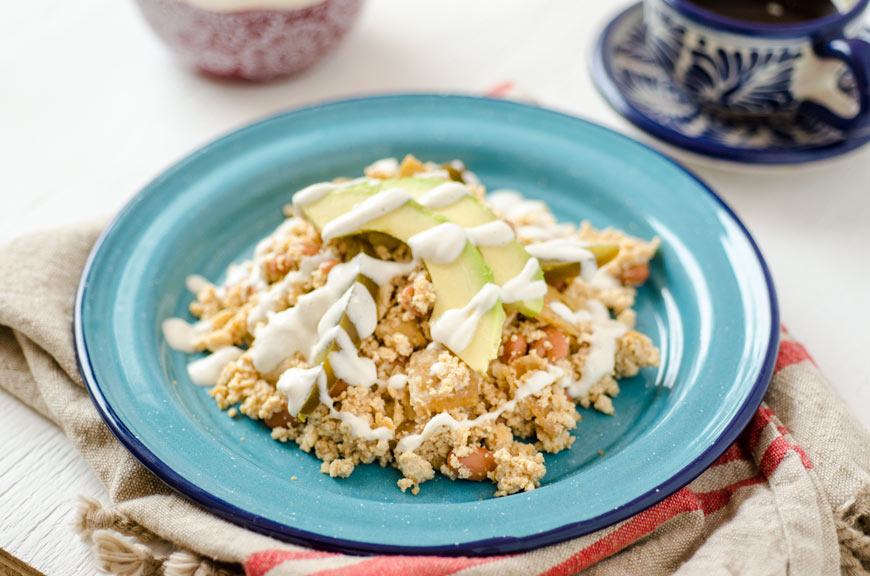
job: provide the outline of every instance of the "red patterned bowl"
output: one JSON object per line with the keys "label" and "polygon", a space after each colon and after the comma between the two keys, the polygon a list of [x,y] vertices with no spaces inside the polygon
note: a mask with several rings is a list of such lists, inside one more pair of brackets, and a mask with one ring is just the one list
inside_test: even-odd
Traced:
{"label": "red patterned bowl", "polygon": [[356,19],[363,0],[137,0],[142,12],[152,28],[184,62],[202,72],[217,76],[259,81],[296,73],[312,65],[338,43]]}

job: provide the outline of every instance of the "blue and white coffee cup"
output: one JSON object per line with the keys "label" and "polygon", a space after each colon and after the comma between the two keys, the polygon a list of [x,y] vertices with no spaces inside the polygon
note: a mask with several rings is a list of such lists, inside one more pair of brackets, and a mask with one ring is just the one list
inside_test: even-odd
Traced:
{"label": "blue and white coffee cup", "polygon": [[785,24],[765,24],[727,18],[699,7],[686,0],[643,0],[648,45],[679,88],[708,109],[739,117],[755,117],[782,114],[807,113],[841,130],[870,129],[870,47],[867,22],[869,0],[845,0],[839,3],[839,12],[816,20]]}

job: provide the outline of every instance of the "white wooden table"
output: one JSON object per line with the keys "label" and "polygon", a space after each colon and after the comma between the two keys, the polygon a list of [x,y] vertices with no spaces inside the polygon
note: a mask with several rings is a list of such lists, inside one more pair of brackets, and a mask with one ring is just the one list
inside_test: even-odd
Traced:
{"label": "white wooden table", "polygon": [[[568,0],[369,0],[358,25],[334,55],[298,78],[264,85],[226,83],[204,79],[179,68],[145,25],[131,0],[43,0],[4,3],[0,20],[0,242],[27,231],[113,213],[163,168],[212,138],[267,114],[321,100],[379,92],[420,91],[480,92],[508,78],[535,95],[541,103],[589,118],[646,141],[652,141],[613,112],[596,92],[588,74],[587,59],[596,34],[617,7],[616,3]],[[734,208],[755,235],[770,264],[779,292],[783,320],[808,349],[866,425],[870,426],[870,364],[868,358],[870,315],[870,151],[869,147],[840,159],[805,167],[758,169],[725,167],[674,153],[707,180]],[[50,423],[0,392],[0,546],[48,574],[93,575],[94,563],[69,526],[76,495],[106,496],[96,477],[67,441]]]}

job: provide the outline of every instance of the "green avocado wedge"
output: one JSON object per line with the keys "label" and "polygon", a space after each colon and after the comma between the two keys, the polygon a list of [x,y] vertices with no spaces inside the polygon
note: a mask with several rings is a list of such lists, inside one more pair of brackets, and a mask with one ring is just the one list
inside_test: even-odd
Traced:
{"label": "green avocado wedge", "polygon": [[[477,246],[483,258],[492,271],[495,283],[501,286],[519,275],[531,257],[522,245],[514,239],[507,243],[499,246]],[[442,216],[465,228],[470,228],[483,225],[499,219],[482,201],[472,195],[466,195],[453,204],[438,208],[428,208],[432,213]],[[395,187],[407,191],[418,202],[427,192],[449,181],[433,178],[405,178],[396,180],[386,180],[383,185],[384,189]],[[519,301],[505,304],[506,308],[512,308],[529,317],[537,317],[543,306],[544,301],[543,296],[539,298]],[[544,272],[540,268],[531,280],[544,281]]]}
{"label": "green avocado wedge", "polygon": [[[467,240],[458,257],[446,264],[423,259],[435,289],[436,300],[431,319],[436,322],[445,312],[465,308],[485,285],[494,283],[493,275],[477,248]],[[406,243],[413,236],[448,222],[446,218],[434,214],[414,200],[408,200],[396,208],[341,233],[345,236],[370,232],[381,232]],[[379,183],[361,183],[347,187],[334,189],[316,200],[302,206],[296,206],[297,214],[309,220],[319,232],[323,234],[324,228],[385,188]],[[492,307],[482,314],[473,335],[464,350],[451,350],[477,372],[485,373],[491,360],[497,356],[500,343],[505,314],[499,298]]]}

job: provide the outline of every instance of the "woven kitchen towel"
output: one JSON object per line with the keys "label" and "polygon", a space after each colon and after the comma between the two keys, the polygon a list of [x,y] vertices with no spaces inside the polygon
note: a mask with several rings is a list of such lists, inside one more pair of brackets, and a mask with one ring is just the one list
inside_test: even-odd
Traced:
{"label": "woven kitchen towel", "polygon": [[129,575],[197,576],[244,573],[250,576],[412,574],[416,576],[541,574],[568,575],[588,568],[588,574],[717,574],[722,573],[824,575],[870,573],[870,436],[818,371],[803,347],[784,332],[775,374],[764,402],[741,437],[713,466],[685,488],[637,516],[596,533],[561,544],[518,555],[480,558],[402,557],[353,557],[285,544],[226,523],[172,492],[129,455],[104,425],[87,396],[76,366],[71,329],[74,292],[85,260],[99,230],[93,226],[30,235],[0,249],[0,385],[54,422],[65,432],[105,483],[113,503],[107,508],[92,500],[81,502],[78,520],[82,533],[93,540],[97,559],[107,571]]}

